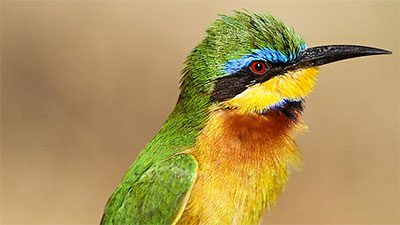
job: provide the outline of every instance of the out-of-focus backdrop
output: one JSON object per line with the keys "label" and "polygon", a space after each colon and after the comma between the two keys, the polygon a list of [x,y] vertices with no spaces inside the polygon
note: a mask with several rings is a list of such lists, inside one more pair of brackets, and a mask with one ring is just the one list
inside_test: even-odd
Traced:
{"label": "out-of-focus backdrop", "polygon": [[99,222],[106,201],[140,150],[158,130],[176,102],[182,62],[190,51],[203,37],[205,28],[216,18],[218,13],[230,14],[235,8],[269,12],[282,19],[304,37],[310,46],[326,44],[358,44],[379,47],[394,51],[393,55],[361,58],[327,65],[321,68],[321,75],[315,91],[308,100],[304,116],[310,131],[298,139],[305,163],[303,172],[295,174],[278,203],[265,217],[264,224],[399,224],[399,1],[314,1],[238,2],[130,1],[1,1],[1,224],[95,224]]}

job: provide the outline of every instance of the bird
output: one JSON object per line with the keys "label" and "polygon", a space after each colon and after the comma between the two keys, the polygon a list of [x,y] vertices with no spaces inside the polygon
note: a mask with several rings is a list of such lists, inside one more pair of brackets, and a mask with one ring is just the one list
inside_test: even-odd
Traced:
{"label": "bird", "polygon": [[275,203],[288,182],[291,174],[301,168],[302,161],[300,152],[295,140],[296,136],[307,129],[302,119],[302,114],[306,98],[312,91],[319,73],[318,67],[329,63],[352,58],[371,55],[392,54],[388,50],[356,45],[331,45],[308,47],[302,37],[295,33],[294,29],[286,25],[280,20],[267,13],[243,11],[235,11],[230,15],[221,15],[207,28],[205,36],[186,58],[180,84],[180,93],[175,107],[159,131],[144,148],[130,167],[119,185],[108,200],[100,223],[104,225],[157,224],[195,225],[200,224],[235,224],[246,225],[259,224],[264,212],[269,210]]}

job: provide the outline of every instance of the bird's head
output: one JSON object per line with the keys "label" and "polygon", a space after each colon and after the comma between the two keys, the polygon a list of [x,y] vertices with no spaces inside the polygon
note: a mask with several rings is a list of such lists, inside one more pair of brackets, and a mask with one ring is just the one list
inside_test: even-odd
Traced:
{"label": "bird's head", "polygon": [[243,113],[257,113],[261,114],[275,107],[280,107],[288,103],[299,103],[311,92],[318,74],[317,66],[345,59],[362,56],[380,54],[389,54],[389,51],[369,47],[346,45],[334,45],[308,48],[303,39],[281,21],[269,15],[243,12],[237,12],[232,16],[222,16],[214,22],[207,30],[207,35],[203,40],[192,52],[187,59],[182,82],[181,99],[191,99],[191,96],[204,96],[214,108],[233,109]]}

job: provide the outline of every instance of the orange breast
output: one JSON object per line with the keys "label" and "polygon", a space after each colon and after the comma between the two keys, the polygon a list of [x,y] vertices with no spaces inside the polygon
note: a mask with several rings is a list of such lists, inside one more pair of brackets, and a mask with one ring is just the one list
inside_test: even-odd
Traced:
{"label": "orange breast", "polygon": [[292,136],[294,132],[301,127],[280,113],[272,111],[264,115],[252,114],[242,114],[232,110],[221,110],[213,113],[199,137],[196,145],[190,152],[198,161],[199,165],[197,179],[192,190],[186,208],[177,224],[257,224],[265,208],[274,202],[286,183],[291,169],[300,166],[300,156]]}

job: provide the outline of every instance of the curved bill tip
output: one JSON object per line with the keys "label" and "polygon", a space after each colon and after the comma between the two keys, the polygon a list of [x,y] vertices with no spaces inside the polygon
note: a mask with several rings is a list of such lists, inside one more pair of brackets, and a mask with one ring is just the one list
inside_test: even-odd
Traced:
{"label": "curved bill tip", "polygon": [[381,49],[379,49],[375,48],[379,55],[380,54],[392,54],[392,51]]}
{"label": "curved bill tip", "polygon": [[365,46],[351,45],[329,45],[325,46],[321,46],[309,48],[304,51],[301,55],[299,62],[300,65],[308,67],[313,66],[318,66],[337,61],[353,58],[372,55],[391,54],[393,53],[387,50]]}
{"label": "curved bill tip", "polygon": [[371,55],[389,54],[392,54],[392,52],[388,50],[371,47],[363,46],[350,46],[360,53],[364,53],[366,55],[364,56]]}

